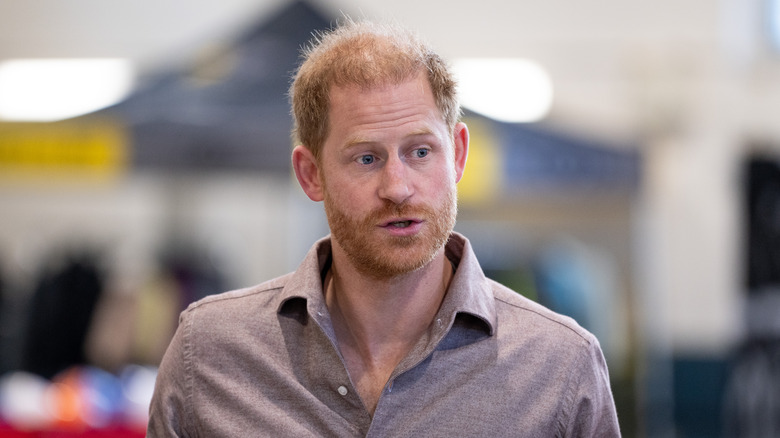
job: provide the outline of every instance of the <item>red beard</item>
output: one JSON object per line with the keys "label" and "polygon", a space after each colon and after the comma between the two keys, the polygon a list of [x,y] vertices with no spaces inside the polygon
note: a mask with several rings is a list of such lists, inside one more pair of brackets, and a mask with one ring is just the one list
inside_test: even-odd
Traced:
{"label": "red beard", "polygon": [[[440,206],[436,207],[410,205],[406,203],[398,204],[386,201],[384,206],[361,218],[348,215],[349,210],[337,205],[325,189],[324,206],[333,238],[344,251],[357,270],[363,274],[378,279],[385,279],[408,273],[421,268],[430,262],[447,241],[454,227],[457,211],[457,201],[456,192],[453,186]],[[423,219],[423,230],[412,236],[393,236],[382,233],[378,226],[391,218],[407,218]]]}

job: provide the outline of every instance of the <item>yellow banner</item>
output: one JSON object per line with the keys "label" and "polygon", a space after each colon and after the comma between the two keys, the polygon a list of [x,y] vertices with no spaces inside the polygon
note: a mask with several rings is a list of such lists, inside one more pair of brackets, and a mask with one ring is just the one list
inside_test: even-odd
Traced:
{"label": "yellow banner", "polygon": [[469,128],[470,142],[467,162],[463,177],[458,184],[458,190],[459,200],[465,204],[477,204],[492,200],[500,194],[503,182],[502,157],[501,149],[488,124],[480,120],[465,118],[464,121]]}
{"label": "yellow banner", "polygon": [[6,177],[47,178],[53,176],[80,177],[103,176],[114,176],[124,171],[128,163],[128,143],[125,129],[117,122],[105,119],[90,118],[50,123],[0,123],[0,176]]}

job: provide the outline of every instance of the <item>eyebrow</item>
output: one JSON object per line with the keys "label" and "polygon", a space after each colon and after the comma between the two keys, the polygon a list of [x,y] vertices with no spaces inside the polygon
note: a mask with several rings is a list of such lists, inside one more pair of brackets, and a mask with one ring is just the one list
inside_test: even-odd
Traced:
{"label": "eyebrow", "polygon": [[[373,144],[378,142],[365,137],[360,136],[356,136],[348,139],[344,144],[343,149],[348,149],[355,146]],[[429,136],[438,137],[433,131],[427,128],[421,128],[411,132],[404,137],[405,139],[417,137],[422,137]]]}
{"label": "eyebrow", "polygon": [[356,136],[348,139],[344,144],[343,149],[348,149],[352,147],[362,145],[371,144],[376,142],[367,138],[363,137]]}

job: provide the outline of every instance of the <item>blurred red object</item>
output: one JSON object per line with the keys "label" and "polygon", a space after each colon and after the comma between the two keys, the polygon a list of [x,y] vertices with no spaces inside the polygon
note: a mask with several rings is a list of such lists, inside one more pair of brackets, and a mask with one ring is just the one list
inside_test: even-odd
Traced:
{"label": "blurred red object", "polygon": [[130,429],[123,427],[110,427],[99,429],[67,430],[59,430],[55,429],[49,430],[40,430],[24,431],[16,430],[7,425],[0,424],[0,438],[73,438],[77,437],[96,438],[145,438],[145,430]]}

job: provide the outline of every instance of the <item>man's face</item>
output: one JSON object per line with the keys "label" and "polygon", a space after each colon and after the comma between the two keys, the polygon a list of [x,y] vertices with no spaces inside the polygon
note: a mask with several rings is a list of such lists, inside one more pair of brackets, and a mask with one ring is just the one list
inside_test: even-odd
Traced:
{"label": "man's face", "polygon": [[[359,271],[374,278],[387,278],[416,270],[430,262],[442,249],[454,225],[457,207],[455,185],[462,173],[467,144],[467,134],[459,137],[448,130],[436,106],[426,78],[422,74],[399,84],[366,89],[353,86],[332,88],[330,94],[330,133],[323,146],[320,167],[325,209],[331,230],[335,252],[341,250]],[[465,124],[455,128],[465,130]]]}

